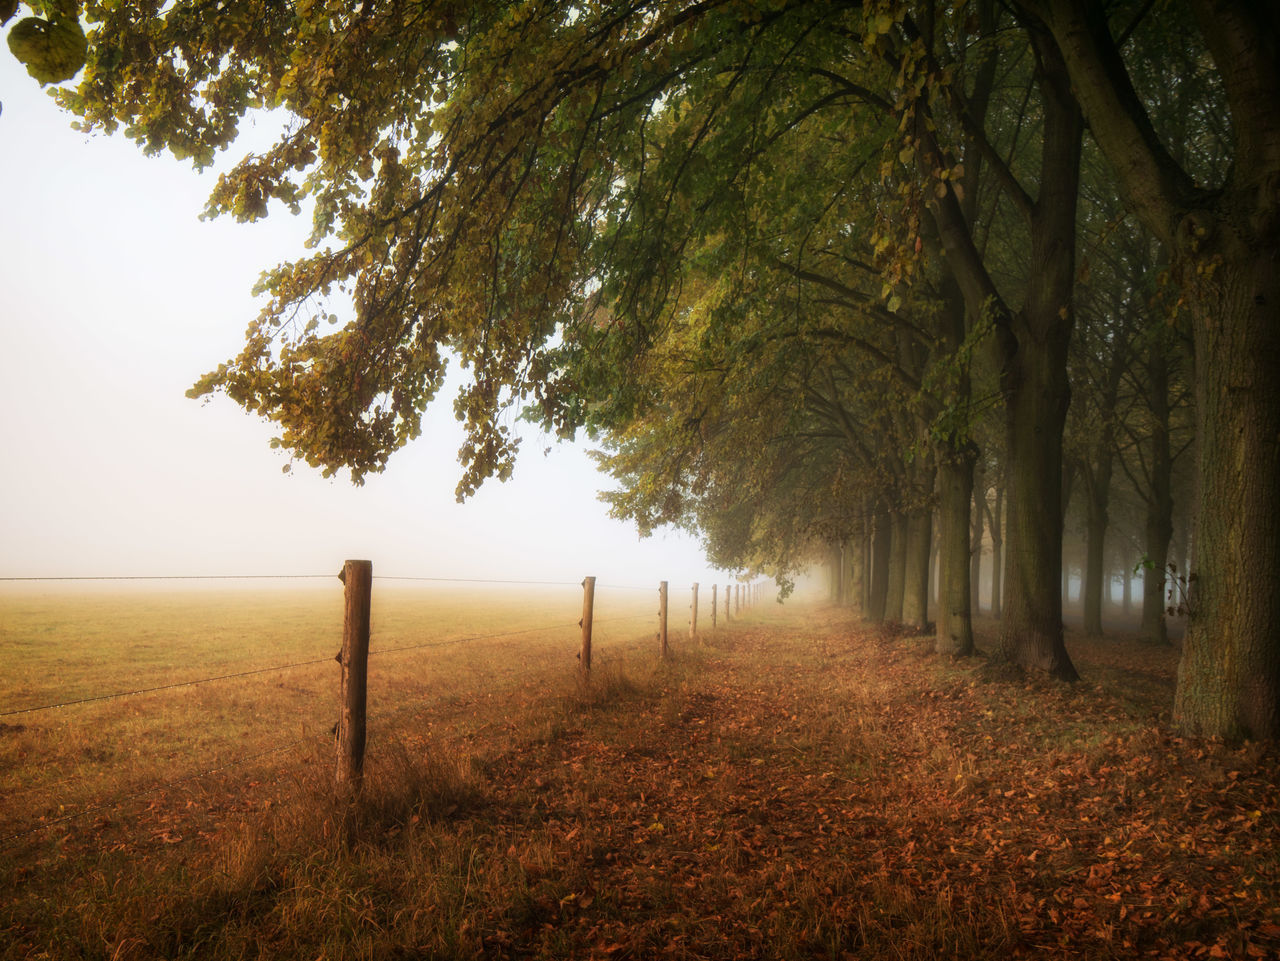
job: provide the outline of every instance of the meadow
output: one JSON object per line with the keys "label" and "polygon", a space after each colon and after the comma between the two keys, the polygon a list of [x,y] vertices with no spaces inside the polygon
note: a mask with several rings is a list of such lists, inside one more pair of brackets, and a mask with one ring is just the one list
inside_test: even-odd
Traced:
{"label": "meadow", "polygon": [[[581,588],[375,583],[366,788],[357,800],[338,800],[332,785],[342,593],[335,581],[281,590],[8,590],[0,596],[0,649],[8,666],[0,690],[0,958],[797,958],[1280,957],[1280,780],[1273,746],[1182,739],[1168,728],[1177,653],[1125,637],[1068,640],[1086,680],[1070,687],[1025,678],[982,657],[960,663],[937,658],[927,639],[868,629],[840,608],[765,605],[687,638],[687,600],[672,590],[670,659],[657,657],[655,591],[597,588],[594,668],[587,682],[576,673]],[[149,688],[160,690],[21,713],[26,708]]]}
{"label": "meadow", "polygon": [[[0,685],[0,839],[46,822],[73,818],[102,801],[226,767],[273,767],[279,753],[327,742],[338,711],[338,652],[342,647],[343,588],[336,579],[272,589],[244,582],[228,588],[221,582],[154,582],[62,585],[0,593],[0,644],[7,666]],[[520,687],[559,665],[560,673],[572,675],[580,642],[581,587],[399,582],[378,582],[373,602],[369,672],[371,737],[386,736],[426,703],[438,710]],[[630,642],[654,619],[657,589],[598,588],[597,642]]]}

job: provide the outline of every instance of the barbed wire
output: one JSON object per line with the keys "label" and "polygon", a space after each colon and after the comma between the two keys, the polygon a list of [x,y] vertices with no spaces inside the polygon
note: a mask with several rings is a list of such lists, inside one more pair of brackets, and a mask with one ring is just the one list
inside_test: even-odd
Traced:
{"label": "barbed wire", "polygon": [[[280,672],[333,661],[332,657],[321,657],[299,662],[182,681],[149,687],[94,695],[46,704],[0,711],[0,718],[11,717],[120,698],[129,697],[269,673]],[[482,640],[523,635],[555,630],[570,630],[580,624],[557,624],[448,639],[388,649],[371,649],[369,655],[398,653],[433,648]],[[596,619],[594,623],[601,624],[652,616],[646,614],[609,619]]]}
{"label": "barbed wire", "polygon": [[69,814],[43,821],[32,827],[0,837],[0,848],[8,846],[12,842],[25,838],[61,824],[69,822],[152,795],[158,790],[176,787],[242,766],[264,757],[290,750],[305,742],[328,737],[327,733],[307,735],[256,753],[244,756],[216,767],[171,780],[153,782],[144,789],[110,799]]}
{"label": "barbed wire", "polygon": [[[119,581],[216,581],[239,580],[309,580],[336,579],[336,574],[307,573],[303,574],[244,574],[100,575],[72,575],[0,576],[0,582],[86,582]],[[583,587],[582,581],[567,581],[531,579],[476,578],[397,575],[379,575],[374,575],[374,580],[431,583],[489,584],[519,586]],[[658,590],[657,585],[596,584],[598,589],[641,591]]]}
{"label": "barbed wire", "polygon": [[577,624],[558,624],[540,627],[460,637],[434,641],[416,645],[411,645],[394,648],[380,649],[370,649],[369,657],[381,654],[398,653],[461,644],[481,640],[515,636],[526,634],[539,633],[554,630],[565,630],[576,628]]}
{"label": "barbed wire", "polygon": [[[393,648],[381,649],[370,648],[367,656],[372,657],[379,654],[388,654],[435,648],[483,640],[517,636],[557,630],[572,630],[580,628],[580,622],[560,623],[538,627],[524,628],[508,631],[464,636]],[[626,620],[647,619],[655,615],[645,614],[637,614],[617,618],[597,619],[593,618],[593,624],[613,623]]]}
{"label": "barbed wire", "polygon": [[525,586],[539,586],[582,587],[582,582],[540,580],[494,579],[445,577],[404,576],[396,575],[374,575],[373,581],[394,581],[481,584],[491,584]]}
{"label": "barbed wire", "polygon": [[141,581],[180,580],[184,581],[203,580],[266,580],[333,579],[337,575],[331,574],[231,574],[229,575],[96,575],[74,576],[0,576],[0,582],[59,582],[82,581]]}
{"label": "barbed wire", "polygon": [[294,663],[177,682],[133,690],[116,692],[73,699],[45,705],[0,711],[0,717],[9,717],[23,714],[34,713],[82,704],[200,685],[225,680],[283,671],[333,661],[334,657],[323,657]]}

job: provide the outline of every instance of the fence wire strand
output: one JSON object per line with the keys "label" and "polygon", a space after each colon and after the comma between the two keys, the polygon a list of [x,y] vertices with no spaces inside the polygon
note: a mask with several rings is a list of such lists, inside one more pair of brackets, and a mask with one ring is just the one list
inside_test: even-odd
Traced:
{"label": "fence wire strand", "polygon": [[468,636],[434,641],[421,644],[384,649],[370,649],[368,656],[372,657],[379,654],[387,654],[404,652],[462,644],[475,641],[539,633],[555,630],[567,630],[577,628],[578,624],[558,624],[496,633]]}
{"label": "fence wire strand", "polygon": [[210,677],[189,680],[134,690],[110,693],[69,700],[53,704],[9,710],[0,712],[0,717],[7,717],[50,710],[87,703],[134,696],[179,688],[195,686],[225,680],[283,671],[333,661],[334,657],[324,657],[306,661]]}
{"label": "fence wire strand", "polygon": [[41,822],[30,828],[0,837],[0,847],[5,847],[11,843],[65,823],[77,820],[151,795],[159,790],[176,787],[239,767],[264,757],[290,750],[308,741],[318,740],[328,736],[324,734],[309,734],[293,740],[256,753],[244,756],[216,767],[171,780],[153,782],[144,789],[115,797],[75,812]]}
{"label": "fence wire strand", "polygon": [[0,582],[73,582],[96,581],[186,581],[209,580],[290,580],[313,579],[333,579],[335,574],[302,574],[286,575],[264,574],[250,574],[246,575],[98,575],[76,576],[0,576]]}
{"label": "fence wire strand", "polygon": [[395,575],[374,575],[373,581],[399,581],[433,583],[498,584],[496,585],[534,586],[583,587],[581,582],[541,580],[491,579],[473,578],[401,576]]}

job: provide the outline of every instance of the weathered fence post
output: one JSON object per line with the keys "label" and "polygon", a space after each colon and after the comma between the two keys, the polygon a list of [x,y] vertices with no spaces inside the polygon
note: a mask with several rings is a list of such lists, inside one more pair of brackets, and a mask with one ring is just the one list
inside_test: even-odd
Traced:
{"label": "weathered fence post", "polygon": [[589,674],[591,669],[594,594],[596,578],[592,576],[586,576],[582,583],[584,590],[583,613],[582,618],[579,623],[582,633],[581,638],[581,650],[579,655],[580,669],[584,674]]}
{"label": "weathered fence post", "polygon": [[717,585],[713,583],[711,590],[711,623],[713,631],[717,628]]}
{"label": "weathered fence post", "polygon": [[367,665],[370,634],[372,563],[366,560],[347,560],[339,576],[345,587],[343,646],[338,658],[341,665],[340,713],[337,731],[337,762],[336,779],[339,790],[355,794],[361,789],[366,741]]}
{"label": "weathered fence post", "polygon": [[697,633],[698,607],[698,602],[699,582],[694,582],[692,586],[691,616],[690,621],[690,632],[689,636],[691,641],[695,640]]}
{"label": "weathered fence post", "polygon": [[660,653],[662,658],[667,658],[669,653],[668,642],[668,582],[664,580],[659,583],[659,631]]}

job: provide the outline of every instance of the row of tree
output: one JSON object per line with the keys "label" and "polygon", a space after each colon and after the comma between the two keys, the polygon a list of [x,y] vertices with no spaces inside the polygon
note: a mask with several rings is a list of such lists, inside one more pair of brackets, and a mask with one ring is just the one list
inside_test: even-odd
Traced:
{"label": "row of tree", "polygon": [[194,394],[220,390],[279,425],[281,445],[328,473],[347,467],[357,481],[416,435],[452,352],[470,373],[454,408],[468,429],[459,496],[512,470],[517,439],[506,417],[519,409],[566,437],[584,429],[604,439],[614,510],[642,526],[680,522],[703,532],[712,560],[786,577],[822,549],[867,535],[873,615],[901,602],[903,620],[925,622],[935,517],[942,591],[936,620],[939,651],[971,651],[970,519],[976,464],[998,462],[1004,479],[1002,651],[1024,667],[1074,678],[1062,631],[1061,572],[1066,478],[1084,494],[1091,532],[1105,527],[1115,465],[1126,464],[1148,509],[1147,559],[1162,571],[1168,548],[1178,429],[1194,409],[1197,577],[1174,714],[1185,730],[1227,735],[1280,735],[1280,528],[1274,504],[1280,465],[1280,114],[1280,12],[1249,0],[660,0],[364,0],[182,0],[169,4],[27,0],[17,53],[43,81],[84,69],[59,98],[81,121],[206,164],[254,108],[287,111],[286,133],[221,179],[208,210],[254,220],[277,203],[312,213],[314,253],[264,274],[267,302],[240,355],[203,378]]}

